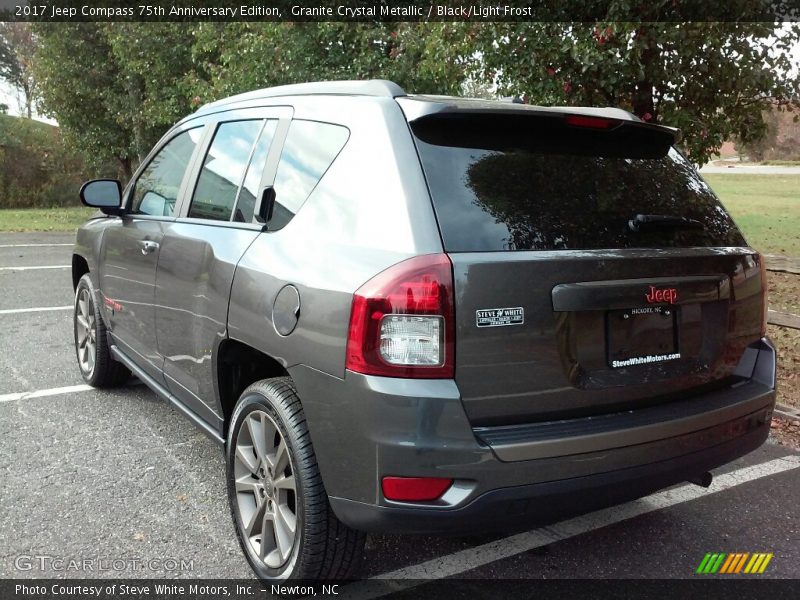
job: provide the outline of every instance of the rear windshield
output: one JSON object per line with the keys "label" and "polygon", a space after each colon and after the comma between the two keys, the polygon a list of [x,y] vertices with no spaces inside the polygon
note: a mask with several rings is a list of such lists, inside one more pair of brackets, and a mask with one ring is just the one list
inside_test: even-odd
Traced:
{"label": "rear windshield", "polygon": [[[412,127],[447,252],[476,251],[590,249],[720,246],[745,246],[745,240],[712,191],[696,172],[689,162],[654,132],[651,144],[646,129],[625,124],[616,132],[579,131],[568,127],[537,124],[538,119],[524,117],[500,123],[482,118],[440,118],[415,121]],[[693,219],[691,226],[657,224],[632,231],[629,222],[639,214]]]}

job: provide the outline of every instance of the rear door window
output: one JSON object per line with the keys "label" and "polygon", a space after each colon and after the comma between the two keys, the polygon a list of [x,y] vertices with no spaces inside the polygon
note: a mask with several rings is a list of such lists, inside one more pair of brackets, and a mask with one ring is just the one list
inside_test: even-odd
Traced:
{"label": "rear door window", "polygon": [[319,182],[345,144],[349,136],[349,130],[345,127],[327,123],[299,120],[292,120],[277,169],[274,185],[276,199],[271,216],[267,224],[268,231],[282,229],[294,216]]}
{"label": "rear door window", "polygon": [[[744,246],[744,239],[710,188],[681,154],[662,142],[649,149],[645,130],[639,128],[638,139],[601,132],[575,132],[562,128],[537,127],[532,117],[521,117],[528,120],[501,126],[474,118],[460,122],[411,124],[446,250],[453,252],[474,251],[596,249],[643,247]],[[699,227],[649,227],[634,233],[628,223],[639,214],[692,218]]]}
{"label": "rear door window", "polygon": [[264,124],[264,120],[246,120],[221,123],[207,152],[189,210],[187,217],[227,221],[231,219],[240,187],[243,181],[254,146]]}

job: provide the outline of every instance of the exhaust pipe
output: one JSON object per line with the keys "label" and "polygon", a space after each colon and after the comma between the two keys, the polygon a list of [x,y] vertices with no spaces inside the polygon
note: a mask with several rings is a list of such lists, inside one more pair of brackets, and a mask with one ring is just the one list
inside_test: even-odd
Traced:
{"label": "exhaust pipe", "polygon": [[713,479],[713,475],[709,472],[703,473],[688,479],[688,482],[699,486],[704,488],[708,488],[711,484]]}

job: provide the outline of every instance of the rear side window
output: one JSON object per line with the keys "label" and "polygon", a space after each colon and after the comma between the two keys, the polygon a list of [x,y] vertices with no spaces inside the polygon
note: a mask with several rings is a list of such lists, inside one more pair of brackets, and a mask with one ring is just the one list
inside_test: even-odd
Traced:
{"label": "rear side window", "polygon": [[187,130],[172,138],[153,158],[137,179],[133,192],[131,208],[133,213],[157,216],[173,216],[179,190],[187,167],[201,136],[202,126]]}
{"label": "rear side window", "polygon": [[[626,125],[635,133],[571,131],[565,128],[537,127],[535,117],[521,117],[517,123],[486,122],[476,117],[460,122],[412,124],[445,247],[449,251],[547,250],[646,247],[743,246],[744,239],[709,187],[681,154],[658,139],[649,147],[646,130]],[[639,214],[686,218],[700,222],[691,227],[647,227],[634,233],[628,223]]]}
{"label": "rear side window", "polygon": [[264,124],[262,119],[220,123],[205,158],[187,217],[228,221],[232,216],[238,192],[244,178],[254,145]]}
{"label": "rear side window", "polygon": [[345,144],[349,136],[349,130],[342,126],[312,121],[294,120],[291,124],[281,155],[274,183],[276,198],[272,213],[267,225],[268,230],[277,230],[283,228],[297,212],[319,182]]}

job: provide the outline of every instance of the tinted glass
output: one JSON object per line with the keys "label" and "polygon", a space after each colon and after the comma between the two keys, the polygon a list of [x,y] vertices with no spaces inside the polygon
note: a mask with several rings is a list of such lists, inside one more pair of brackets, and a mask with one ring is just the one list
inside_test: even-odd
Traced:
{"label": "tinted glass", "polygon": [[169,216],[173,215],[181,183],[190,160],[202,134],[202,126],[185,131],[173,138],[158,152],[138,178],[134,188],[131,209],[134,213],[161,216]]}
{"label": "tinted glass", "polygon": [[294,120],[291,125],[283,148],[274,183],[276,201],[271,218],[268,223],[268,230],[280,229],[287,224],[303,204],[346,143],[349,133],[347,128],[331,124],[308,121]]}
{"label": "tinted glass", "polygon": [[263,120],[248,120],[220,124],[205,158],[187,217],[227,221],[231,219],[238,191],[243,179],[252,150],[263,124]]}
{"label": "tinted glass", "polygon": [[277,120],[268,120],[265,124],[252,155],[242,187],[239,193],[233,220],[239,222],[252,222],[257,195],[261,192],[259,188],[267,157],[277,126]]}
{"label": "tinted glass", "polygon": [[[438,131],[435,136],[416,130],[418,148],[447,251],[481,251],[713,246],[745,246],[744,239],[711,190],[681,154],[659,142],[648,149],[645,129],[639,128],[637,143],[605,143],[613,138],[594,144],[591,136],[609,136],[605,133],[580,132],[576,139],[567,131],[545,133],[525,130],[498,139],[494,130],[482,130],[478,123],[466,135],[464,127]],[[634,233],[627,223],[638,214],[685,217],[703,224],[697,227],[649,227]],[[460,137],[451,146],[447,135]]]}

